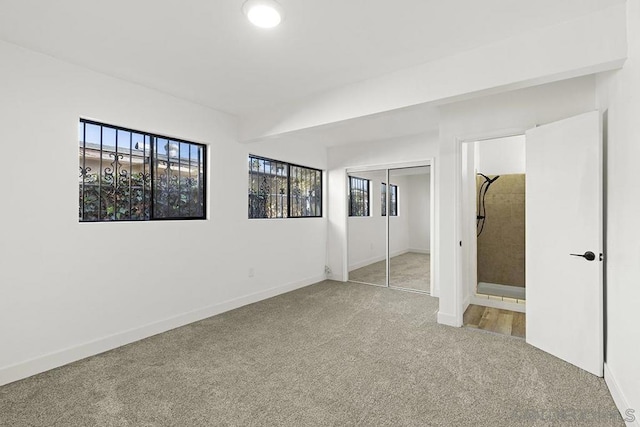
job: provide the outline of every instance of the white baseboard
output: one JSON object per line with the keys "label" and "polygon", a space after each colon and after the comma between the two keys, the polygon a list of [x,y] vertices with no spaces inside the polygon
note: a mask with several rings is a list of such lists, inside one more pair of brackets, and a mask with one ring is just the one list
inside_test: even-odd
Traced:
{"label": "white baseboard", "polygon": [[118,333],[65,349],[51,353],[18,363],[0,368],[0,386],[80,360],[173,329],[253,303],[285,293],[325,280],[326,275],[321,275],[275,287],[199,309]]}
{"label": "white baseboard", "polygon": [[604,365],[604,378],[613,399],[623,419],[628,427],[640,427],[640,408],[631,408],[626,398],[620,389],[615,378],[611,372],[606,362]]}
{"label": "white baseboard", "polygon": [[440,324],[456,327],[462,327],[462,321],[458,319],[456,315],[445,313],[438,311],[437,316],[437,322]]}
{"label": "white baseboard", "polygon": [[412,250],[408,249],[402,249],[404,250],[400,250],[390,253],[390,256],[391,258],[409,253]]}
{"label": "white baseboard", "polygon": [[378,256],[363,260],[350,265],[349,266],[348,271],[350,272],[357,269],[373,264],[377,262],[383,261],[386,259],[386,255],[381,255],[383,256]]}
{"label": "white baseboard", "polygon": [[406,251],[410,253],[426,254],[430,254],[430,250],[428,249],[410,248]]}
{"label": "white baseboard", "polygon": [[499,297],[488,296],[486,295],[480,296],[476,294],[475,295],[471,295],[470,300],[471,304],[487,307],[502,309],[524,313],[526,313],[526,305],[508,301],[504,301]]}
{"label": "white baseboard", "polygon": [[[349,265],[348,270],[350,272],[357,269],[364,267],[377,262],[383,261],[386,259],[386,255],[374,257],[361,261]],[[419,249],[412,249],[411,248],[397,251],[390,253],[391,258],[398,256],[403,255],[407,253],[412,253],[429,254],[430,252],[429,250]]]}

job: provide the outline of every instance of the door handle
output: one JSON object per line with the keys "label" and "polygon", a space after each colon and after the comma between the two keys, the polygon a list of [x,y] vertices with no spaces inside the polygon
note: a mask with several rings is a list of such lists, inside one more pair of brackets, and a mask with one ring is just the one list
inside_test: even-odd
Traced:
{"label": "door handle", "polygon": [[588,251],[583,254],[569,254],[572,256],[576,256],[585,258],[588,261],[594,261],[596,257],[594,253],[590,251]]}

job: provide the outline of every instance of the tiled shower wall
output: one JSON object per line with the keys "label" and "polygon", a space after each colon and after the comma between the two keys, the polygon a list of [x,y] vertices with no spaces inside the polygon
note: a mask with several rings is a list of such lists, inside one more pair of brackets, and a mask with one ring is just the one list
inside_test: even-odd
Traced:
{"label": "tiled shower wall", "polygon": [[[485,198],[486,214],[484,229],[477,242],[478,264],[478,282],[483,282],[524,287],[525,283],[525,174],[502,175],[491,184]],[[478,176],[477,183],[477,190],[478,194],[484,178]]]}

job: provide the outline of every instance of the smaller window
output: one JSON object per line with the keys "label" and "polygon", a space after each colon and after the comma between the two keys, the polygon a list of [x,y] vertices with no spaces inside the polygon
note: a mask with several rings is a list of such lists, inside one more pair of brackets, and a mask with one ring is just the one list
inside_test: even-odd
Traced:
{"label": "smaller window", "polygon": [[295,165],[280,161],[256,156],[249,155],[248,217],[252,219],[257,218],[289,218],[322,217],[322,171],[317,169]]}
{"label": "smaller window", "polygon": [[349,177],[350,199],[349,216],[370,216],[369,207],[369,198],[370,180],[351,176]]}
{"label": "smaller window", "polygon": [[[398,189],[397,185],[390,184],[390,189],[390,208],[389,208],[391,216],[398,216],[397,201],[397,197]],[[381,215],[386,217],[386,183],[381,183]]]}
{"label": "smaller window", "polygon": [[290,174],[289,179],[289,186],[290,208],[289,217],[295,218],[298,217],[322,217],[322,211],[321,205],[322,201],[322,173],[320,170],[294,165],[289,165]]}

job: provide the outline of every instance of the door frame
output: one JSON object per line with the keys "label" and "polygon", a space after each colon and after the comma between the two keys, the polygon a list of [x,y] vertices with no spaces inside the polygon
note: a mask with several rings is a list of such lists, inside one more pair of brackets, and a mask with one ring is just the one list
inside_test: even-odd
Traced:
{"label": "door frame", "polygon": [[[463,219],[463,193],[462,188],[463,182],[462,178],[463,144],[477,141],[481,141],[525,134],[527,130],[537,125],[522,127],[513,127],[489,130],[481,132],[464,134],[456,137],[455,152],[455,204],[454,214],[456,242],[463,242],[470,237],[464,234]],[[473,296],[467,293],[470,288],[468,280],[465,276],[470,267],[465,263],[465,254],[460,245],[456,245],[456,250],[454,256],[455,269],[454,282],[454,314],[458,325],[463,326],[463,314],[471,302]],[[602,143],[603,157],[603,166],[602,207],[603,211],[602,238],[603,249],[605,256],[603,267],[603,326],[604,330],[603,337],[604,352],[606,355],[606,323],[607,319],[606,306],[606,212],[607,208],[606,201],[606,149],[604,139]],[[607,137],[603,122],[604,112],[600,111],[602,139]]]}
{"label": "door frame", "polygon": [[456,137],[455,152],[455,206],[454,213],[456,244],[456,250],[454,256],[455,269],[454,282],[454,313],[456,320],[456,324],[462,326],[464,313],[471,302],[472,298],[469,274],[468,255],[468,243],[473,237],[466,233],[463,222],[465,219],[463,193],[463,144],[468,143],[515,136],[525,134],[527,127],[513,127],[509,128],[496,129],[480,132],[461,135]]}
{"label": "door frame", "polygon": [[[436,188],[436,165],[435,158],[427,158],[425,159],[407,162],[399,162],[347,167],[344,171],[345,205],[344,228],[345,232],[343,256],[343,276],[348,282],[349,274],[349,211],[348,207],[349,201],[349,174],[353,173],[380,170],[385,170],[387,178],[387,182],[389,182],[389,170],[415,167],[430,166],[430,193],[429,197],[430,201],[430,219],[429,217],[430,237],[429,248],[430,254],[430,288],[427,294],[433,296],[438,296],[439,287],[435,280],[437,276],[435,273],[437,252],[435,247],[437,239],[437,230],[435,230],[436,200],[435,194]],[[387,278],[385,287],[408,291],[412,290],[404,288],[389,286],[389,226],[390,216],[387,214],[385,222],[386,258],[387,267],[386,272]],[[387,199],[391,193],[387,192]]]}
{"label": "door frame", "polygon": [[[480,143],[493,140],[517,136],[524,137],[524,133],[513,134],[461,142],[461,165],[460,198],[461,206],[460,217],[462,242],[469,242],[462,246],[462,262],[461,279],[468,295],[469,303],[464,305],[473,304],[525,313],[525,304],[478,297],[477,287],[478,283],[477,276],[478,267],[477,260],[477,230],[475,226],[477,189],[476,188],[476,174],[466,177],[466,183],[464,176],[465,169],[470,167],[469,157],[465,157],[465,153],[473,152],[475,143]],[[469,180],[473,180],[473,204],[469,204],[472,194],[466,194],[467,198],[465,200],[465,185],[469,185],[467,192],[471,187]],[[470,228],[465,231],[465,225]],[[466,165],[462,164],[466,158]]]}

